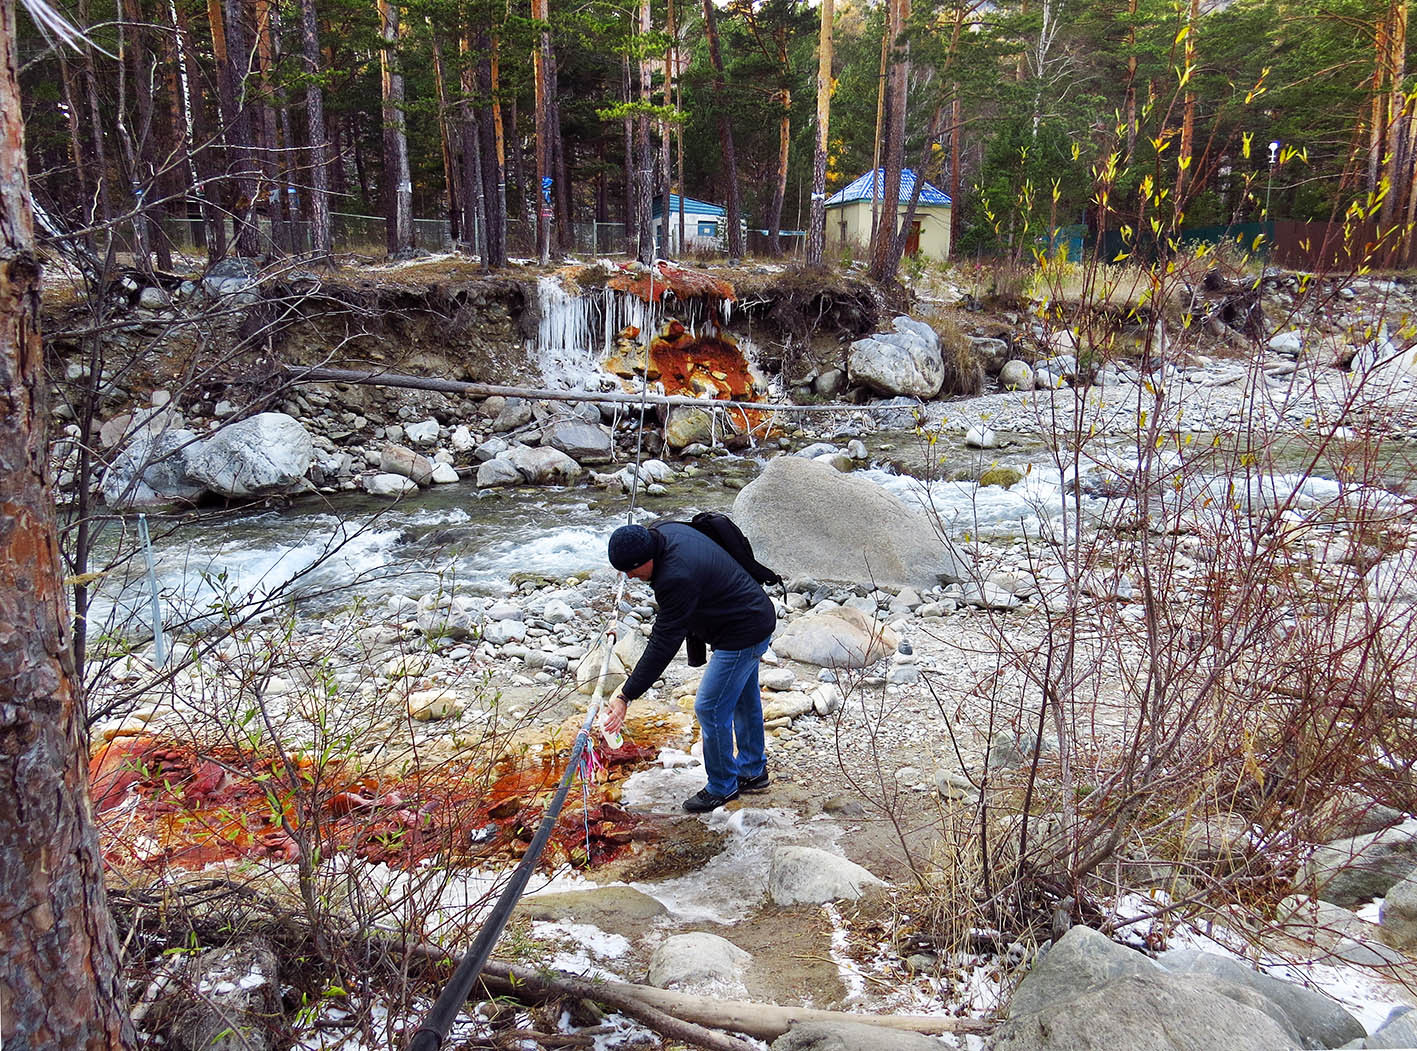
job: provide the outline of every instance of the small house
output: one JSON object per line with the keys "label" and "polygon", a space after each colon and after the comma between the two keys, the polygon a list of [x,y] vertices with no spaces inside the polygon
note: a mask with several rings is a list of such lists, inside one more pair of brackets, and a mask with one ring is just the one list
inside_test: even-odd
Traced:
{"label": "small house", "polygon": [[[682,198],[684,217],[684,245],[680,244],[679,214],[681,197],[671,193],[668,223],[670,254],[677,255],[687,248],[691,250],[697,248],[710,250],[721,249],[727,240],[726,208],[690,198]],[[663,197],[657,194],[653,199],[652,218],[655,245],[660,252],[664,250],[664,220],[662,215]]]}
{"label": "small house", "polygon": [[[873,207],[878,217],[884,202],[885,169],[877,169],[862,175],[827,199],[825,239],[829,249],[864,251],[871,242]],[[950,197],[928,182],[923,184],[905,249],[907,255],[921,253],[930,258],[944,260],[949,258],[952,202]],[[900,182],[897,227],[904,220],[915,185],[916,175],[912,169],[902,169]]]}

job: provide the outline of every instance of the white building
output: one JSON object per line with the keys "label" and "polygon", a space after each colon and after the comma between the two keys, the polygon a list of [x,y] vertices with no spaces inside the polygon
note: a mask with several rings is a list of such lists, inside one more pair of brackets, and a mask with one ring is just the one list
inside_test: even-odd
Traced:
{"label": "white building", "polygon": [[[671,193],[669,218],[670,254],[678,255],[686,248],[693,249],[722,250],[726,245],[726,211],[723,207],[690,198],[683,198],[685,246],[679,243],[679,222],[680,196]],[[653,200],[652,222],[655,244],[658,251],[663,252],[664,244],[662,228],[662,195],[656,195]]]}

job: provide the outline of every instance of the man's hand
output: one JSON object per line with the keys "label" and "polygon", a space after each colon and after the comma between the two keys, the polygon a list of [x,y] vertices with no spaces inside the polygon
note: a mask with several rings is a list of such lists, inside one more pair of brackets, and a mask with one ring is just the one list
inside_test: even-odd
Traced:
{"label": "man's hand", "polygon": [[607,734],[615,734],[621,730],[626,720],[628,703],[620,693],[613,698],[605,706],[604,729]]}

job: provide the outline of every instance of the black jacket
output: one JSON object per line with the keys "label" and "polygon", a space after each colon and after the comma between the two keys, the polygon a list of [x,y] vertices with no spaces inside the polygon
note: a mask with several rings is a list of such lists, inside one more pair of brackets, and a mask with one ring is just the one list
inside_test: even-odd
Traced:
{"label": "black jacket", "polygon": [[687,636],[698,637],[717,649],[744,649],[768,639],[776,626],[776,612],[769,597],[735,559],[704,534],[686,523],[666,523],[650,531],[655,543],[654,565],[650,581],[660,608],[646,649],[620,692],[628,701],[639,697],[661,675]]}

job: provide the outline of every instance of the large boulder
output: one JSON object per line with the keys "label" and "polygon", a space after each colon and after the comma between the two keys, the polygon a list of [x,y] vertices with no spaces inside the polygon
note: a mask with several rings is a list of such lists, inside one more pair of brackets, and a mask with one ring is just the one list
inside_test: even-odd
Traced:
{"label": "large boulder", "polygon": [[541,444],[559,450],[579,462],[596,463],[609,462],[612,457],[613,448],[612,437],[607,429],[578,419],[563,418],[550,421],[542,429]]}
{"label": "large boulder", "polygon": [[433,483],[434,465],[430,459],[405,446],[390,443],[381,450],[379,467],[382,473],[400,475],[412,481],[420,487],[428,487]]}
{"label": "large boulder", "polygon": [[195,503],[205,490],[203,482],[191,473],[192,462],[200,448],[198,436],[187,430],[169,430],[157,432],[139,431],[128,445],[114,460],[103,476],[101,492],[107,504],[115,508],[148,507],[176,503]]}
{"label": "large boulder", "polygon": [[476,485],[480,488],[508,485],[521,485],[525,478],[504,450],[495,457],[484,462],[479,466],[476,476]]}
{"label": "large boulder", "polygon": [[741,437],[744,432],[742,415],[717,409],[700,408],[696,406],[675,406],[668,411],[665,427],[665,440],[670,449],[681,450],[695,444],[711,445],[725,443]]}
{"label": "large boulder", "polygon": [[927,399],[935,397],[940,391],[946,376],[937,334],[929,326],[905,316],[898,316],[892,321],[895,332],[875,334],[852,343],[848,359],[848,374],[852,382],[863,385],[888,397],[897,395]]}
{"label": "large boulder", "polygon": [[1170,973],[1206,975],[1245,987],[1263,996],[1269,1005],[1263,1009],[1298,1035],[1307,1047],[1335,1048],[1366,1034],[1363,1025],[1335,1000],[1321,992],[1258,972],[1235,959],[1192,949],[1182,949],[1165,952],[1158,962]]}
{"label": "large boulder", "polygon": [[1084,1049],[1122,1047],[1160,1051],[1205,1051],[1209,1048],[1336,1047],[1364,1035],[1363,1026],[1330,997],[1256,972],[1238,962],[1205,953],[1180,951],[1166,954],[1158,964],[1137,951],[1112,943],[1100,933],[1078,925],[1039,958],[1011,998],[1008,1022],[996,1032],[992,1051]]}
{"label": "large boulder", "polygon": [[284,413],[266,412],[237,422],[218,431],[203,443],[191,463],[191,474],[213,492],[226,497],[245,498],[285,492],[303,485],[306,474],[314,460],[314,446],[310,435],[299,421]]}
{"label": "large boulder", "polygon": [[997,1029],[989,1046],[990,1051],[1114,1051],[1119,1048],[1135,1051],[1267,1051],[1298,1046],[1293,1035],[1259,1008],[1256,996],[1240,998],[1221,993],[1210,983],[1197,978],[1184,979],[1154,973],[1128,975],[1076,997],[1016,1018],[1011,1010],[1010,1019]]}
{"label": "large boulder", "polygon": [[559,450],[548,447],[535,447],[516,445],[507,452],[506,457],[529,484],[563,485],[572,483],[582,475],[583,469],[574,459]]}
{"label": "large boulder", "polygon": [[1296,877],[1296,887],[1301,890],[1314,890],[1320,899],[1348,907],[1355,907],[1385,894],[1403,878],[1417,869],[1417,820],[1408,820],[1398,826],[1376,833],[1336,841],[1317,848]]}
{"label": "large boulder", "polygon": [[866,667],[894,652],[899,644],[898,634],[859,610],[849,606],[810,612],[781,628],[773,640],[773,649],[779,656],[823,667],[838,668],[859,668]]}
{"label": "large boulder", "polygon": [[784,455],[769,462],[760,475],[740,492],[733,505],[733,517],[751,542],[757,559],[787,579],[800,576],[876,586],[929,588],[943,581],[960,581],[967,576],[964,560],[938,533],[925,514],[907,508],[900,500],[869,480],[842,473],[823,462]]}

